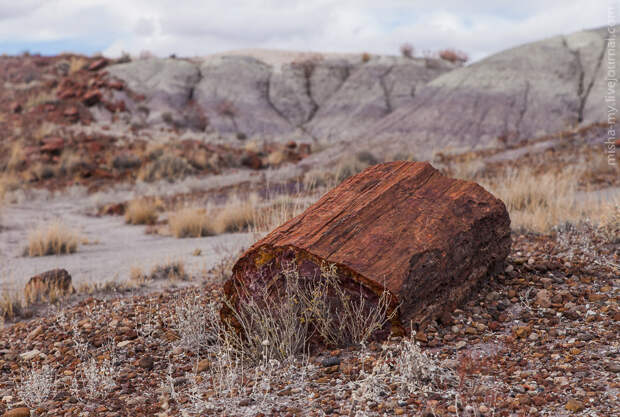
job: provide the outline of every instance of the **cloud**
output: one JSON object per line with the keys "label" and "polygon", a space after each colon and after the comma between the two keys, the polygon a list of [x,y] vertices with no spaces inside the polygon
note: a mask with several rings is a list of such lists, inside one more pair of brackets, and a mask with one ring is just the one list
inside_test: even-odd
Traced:
{"label": "cloud", "polygon": [[159,55],[201,55],[233,49],[266,48],[343,52],[397,53],[401,43],[410,42],[419,51],[451,47],[467,51],[475,60],[503,49],[550,36],[603,25],[607,23],[607,2],[589,2],[585,8],[582,0],[521,0],[517,2],[500,2],[488,0],[457,1],[405,0],[385,0],[381,2],[366,0],[229,0],[225,2],[212,0],[21,0],[0,5],[0,45],[21,45],[23,50],[35,46],[45,49],[45,45],[78,44],[102,46],[104,54],[117,55],[124,51],[137,53],[145,49]]}

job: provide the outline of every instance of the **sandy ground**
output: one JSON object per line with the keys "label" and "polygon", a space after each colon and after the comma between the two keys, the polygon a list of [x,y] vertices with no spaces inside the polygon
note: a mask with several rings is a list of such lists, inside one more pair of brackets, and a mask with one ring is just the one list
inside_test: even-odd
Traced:
{"label": "sandy ground", "polygon": [[[126,226],[122,217],[95,217],[87,214],[91,208],[83,201],[66,198],[55,198],[51,200],[29,201],[6,207],[3,211],[0,223],[0,289],[20,290],[31,276],[55,268],[66,268],[72,276],[75,285],[85,282],[103,282],[111,280],[122,281],[128,279],[131,268],[137,266],[148,272],[153,266],[176,260],[182,260],[189,275],[198,276],[228,254],[233,254],[252,243],[253,237],[248,233],[231,234],[202,238],[178,239],[171,237],[145,234],[145,226]],[[57,219],[77,230],[88,244],[80,244],[76,253],[70,255],[38,257],[34,258],[22,256],[30,231],[40,224],[52,222]],[[203,251],[200,256],[193,256],[195,248]]]}

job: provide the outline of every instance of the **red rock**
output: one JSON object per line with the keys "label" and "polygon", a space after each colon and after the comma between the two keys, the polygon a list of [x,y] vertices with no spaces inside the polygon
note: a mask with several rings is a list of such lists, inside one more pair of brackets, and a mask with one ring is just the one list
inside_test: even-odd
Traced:
{"label": "red rock", "polygon": [[40,148],[40,151],[45,152],[54,152],[61,151],[64,147],[64,139],[59,137],[49,137],[44,139],[43,140],[43,144]]}
{"label": "red rock", "polygon": [[101,91],[97,89],[92,89],[94,90],[90,90],[83,96],[82,101],[85,105],[90,106],[96,104],[101,101],[102,97],[102,95]]}
{"label": "red rock", "polygon": [[117,90],[123,90],[124,86],[124,85],[121,81],[117,80],[115,80],[108,82],[108,84],[107,84],[109,88]]}
{"label": "red rock", "polygon": [[89,72],[90,71],[97,71],[107,66],[108,65],[108,61],[104,58],[100,58],[91,63],[88,67]]}
{"label": "red rock", "polygon": [[311,145],[309,144],[303,143],[305,144],[300,144],[298,150],[299,154],[305,156],[310,154],[311,152]]}
{"label": "red rock", "polygon": [[112,102],[106,101],[104,102],[103,103],[104,107],[110,112],[112,113],[116,112],[116,104]]}
{"label": "red rock", "polygon": [[72,279],[69,273],[64,269],[54,269],[31,277],[24,289],[25,298],[30,302],[35,302],[48,296],[53,292],[58,296],[66,294],[70,294],[74,292],[72,284]]}
{"label": "red rock", "polygon": [[13,113],[21,113],[21,112],[23,109],[21,104],[17,102],[13,102],[10,106],[10,111]]}
{"label": "red rock", "polygon": [[[428,163],[392,162],[373,166],[346,180],[301,214],[280,226],[250,248],[234,265],[232,278],[225,284],[225,292],[233,304],[241,302],[238,289],[244,285],[252,293],[293,263],[304,277],[320,277],[320,267],[325,262],[335,265],[343,288],[359,297],[360,291],[372,305],[385,289],[390,292],[394,306],[400,303],[399,315],[391,324],[408,329],[410,321],[421,324],[455,308],[481,280],[502,267],[510,248],[510,220],[504,204],[476,183],[447,178]],[[226,317],[230,312],[225,309],[221,313]]]}
{"label": "red rock", "polygon": [[73,122],[75,122],[80,119],[79,118],[79,110],[74,106],[66,109],[63,113],[64,116],[68,119]]}
{"label": "red rock", "polygon": [[291,140],[292,141],[287,142],[286,147],[290,149],[293,149],[297,147],[297,143],[295,141]]}
{"label": "red rock", "polygon": [[242,165],[251,169],[258,170],[262,168],[263,166],[262,160],[256,154],[252,153],[249,154],[242,158],[241,163]]}
{"label": "red rock", "polygon": [[126,105],[124,100],[118,100],[116,103],[116,108],[118,112],[125,112],[126,110]]}

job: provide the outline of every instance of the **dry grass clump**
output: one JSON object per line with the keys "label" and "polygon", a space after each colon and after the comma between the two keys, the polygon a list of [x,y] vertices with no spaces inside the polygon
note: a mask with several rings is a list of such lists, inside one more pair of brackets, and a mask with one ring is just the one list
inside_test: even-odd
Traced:
{"label": "dry grass clump", "polygon": [[591,196],[583,192],[578,192],[577,187],[581,174],[579,170],[565,170],[561,173],[551,172],[537,173],[528,167],[518,170],[510,169],[505,171],[499,176],[492,179],[484,179],[479,182],[505,203],[510,215],[513,228],[519,230],[527,230],[540,233],[549,233],[554,226],[567,222],[576,223],[586,218],[600,226],[613,221],[614,217],[610,215],[618,204],[619,196],[608,199]]}
{"label": "dry grass clump", "polygon": [[230,198],[223,208],[220,209],[212,220],[212,228],[216,234],[240,232],[248,230],[255,222],[255,215],[259,201],[257,194],[252,194],[247,200],[241,200],[237,195]]}
{"label": "dry grass clump", "polygon": [[155,202],[148,199],[141,198],[133,200],[129,203],[125,213],[125,220],[127,224],[140,225],[152,225],[156,223],[158,218],[157,208]]}
{"label": "dry grass clump", "polygon": [[197,237],[201,237],[213,235],[215,233],[210,220],[205,209],[197,208],[184,208],[169,215],[169,228],[172,235],[178,238]]}
{"label": "dry grass clump", "polygon": [[25,255],[33,257],[36,256],[57,255],[75,253],[78,247],[79,237],[77,233],[58,220],[48,225],[40,227],[30,233],[28,240],[28,245],[25,251]]}
{"label": "dry grass clump", "polygon": [[301,197],[294,197],[286,195],[275,198],[270,201],[261,207],[257,208],[254,215],[254,223],[252,226],[251,231],[256,234],[263,234],[270,231],[294,217],[300,214],[315,201],[318,196],[305,198]]}
{"label": "dry grass clump", "polygon": [[29,96],[25,104],[25,110],[29,111],[35,108],[40,105],[56,100],[56,89],[48,91],[48,90],[39,92],[38,94]]}
{"label": "dry grass clump", "polygon": [[286,155],[283,151],[279,150],[275,150],[277,151],[271,152],[268,156],[267,161],[270,166],[278,166],[283,163],[286,159]]}
{"label": "dry grass clump", "polygon": [[163,264],[154,266],[148,278],[150,280],[172,280],[170,281],[184,280],[188,279],[188,275],[185,271],[185,267],[182,261],[176,260],[178,261],[173,261]]}
{"label": "dry grass clump", "polygon": [[21,296],[17,292],[5,290],[0,298],[0,327],[5,320],[10,320],[17,316],[21,314],[23,308],[23,304]]}
{"label": "dry grass clump", "polygon": [[88,60],[83,57],[75,56],[71,58],[69,65],[69,74],[73,74],[85,68],[88,63]]}
{"label": "dry grass clump", "polygon": [[323,169],[311,170],[304,175],[304,184],[305,188],[310,190],[321,187],[332,188],[348,178],[359,173],[365,169],[380,162],[373,154],[367,151],[361,151],[354,155],[342,159],[330,172]]}

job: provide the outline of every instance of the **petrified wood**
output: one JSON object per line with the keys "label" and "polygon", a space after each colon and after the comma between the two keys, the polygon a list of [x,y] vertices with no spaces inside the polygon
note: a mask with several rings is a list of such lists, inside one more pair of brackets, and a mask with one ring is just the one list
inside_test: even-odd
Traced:
{"label": "petrified wood", "polygon": [[259,287],[273,285],[284,267],[296,266],[301,275],[320,280],[320,265],[326,262],[336,266],[342,285],[359,296],[360,290],[372,304],[385,289],[392,295],[394,308],[398,304],[398,314],[392,321],[392,332],[398,328],[408,330],[411,324],[418,325],[455,308],[479,282],[502,266],[510,247],[510,219],[504,204],[476,183],[448,178],[427,163],[411,162],[391,162],[373,166],[346,180],[301,214],[281,225],[246,251],[234,266],[232,278],[225,285],[226,294],[233,303],[244,302],[238,290],[242,286],[248,289],[247,294],[254,294]]}

